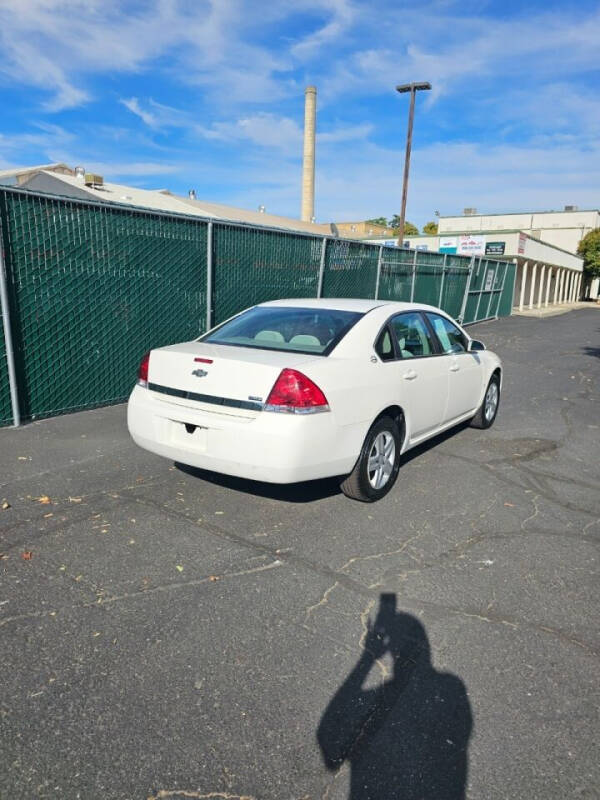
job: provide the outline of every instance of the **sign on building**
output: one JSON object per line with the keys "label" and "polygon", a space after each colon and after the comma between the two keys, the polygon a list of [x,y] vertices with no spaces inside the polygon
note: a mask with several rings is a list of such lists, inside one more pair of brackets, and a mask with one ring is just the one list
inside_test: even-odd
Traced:
{"label": "sign on building", "polygon": [[439,251],[440,253],[455,254],[457,253],[457,246],[458,242],[456,237],[440,237]]}
{"label": "sign on building", "polygon": [[483,255],[485,248],[485,237],[481,235],[462,235],[459,237],[458,248],[458,254],[471,256],[474,255]]}
{"label": "sign on building", "polygon": [[505,242],[487,242],[485,246],[485,255],[504,255],[505,251]]}
{"label": "sign on building", "polygon": [[518,250],[518,254],[524,254],[525,252],[525,248],[527,240],[527,238],[526,234],[522,233],[519,234]]}

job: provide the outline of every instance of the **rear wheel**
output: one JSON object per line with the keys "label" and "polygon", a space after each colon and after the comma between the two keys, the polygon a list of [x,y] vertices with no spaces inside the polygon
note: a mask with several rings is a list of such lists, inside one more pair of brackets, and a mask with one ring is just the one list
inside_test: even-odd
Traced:
{"label": "rear wheel", "polygon": [[476,414],[471,421],[471,426],[477,428],[484,429],[491,427],[496,417],[500,400],[500,385],[499,376],[495,374],[490,380],[482,403]]}
{"label": "rear wheel", "polygon": [[353,499],[365,502],[373,502],[382,498],[392,487],[396,480],[399,469],[402,439],[399,427],[396,421],[390,417],[385,416],[377,420],[368,432],[359,457],[352,472],[342,481],[341,488],[345,495]]}

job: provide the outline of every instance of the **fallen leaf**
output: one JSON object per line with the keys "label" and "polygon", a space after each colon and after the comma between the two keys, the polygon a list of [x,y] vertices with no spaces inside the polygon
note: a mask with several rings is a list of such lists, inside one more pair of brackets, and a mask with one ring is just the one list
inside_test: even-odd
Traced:
{"label": "fallen leaf", "polygon": [[507,502],[506,503],[505,501],[504,506],[509,507],[515,507],[515,504]]}
{"label": "fallen leaf", "polygon": [[214,582],[218,581],[220,579],[219,576],[212,575],[210,576],[209,577],[209,581]]}
{"label": "fallen leaf", "polygon": [[1,506],[3,510],[7,510],[12,507],[11,506],[10,504],[7,500],[3,500]]}
{"label": "fallen leaf", "polygon": [[71,497],[70,495],[69,500],[69,502],[74,503],[78,503],[82,502],[82,498],[80,497]]}
{"label": "fallen leaf", "polygon": [[53,516],[53,514],[51,511],[50,513],[44,514],[44,518],[49,518]]}
{"label": "fallen leaf", "polygon": [[176,569],[180,572],[182,572],[184,568],[180,565],[176,565]]}
{"label": "fallen leaf", "polygon": [[32,559],[33,557],[33,552],[31,551],[25,551],[21,553],[21,558],[28,561]]}
{"label": "fallen leaf", "polygon": [[222,511],[215,511],[215,515],[222,515],[226,512]]}
{"label": "fallen leaf", "polygon": [[18,459],[19,460],[24,461],[28,460],[28,458],[23,456],[19,456]]}
{"label": "fallen leaf", "polygon": [[41,504],[51,504],[51,499],[47,495],[43,495],[36,499]]}

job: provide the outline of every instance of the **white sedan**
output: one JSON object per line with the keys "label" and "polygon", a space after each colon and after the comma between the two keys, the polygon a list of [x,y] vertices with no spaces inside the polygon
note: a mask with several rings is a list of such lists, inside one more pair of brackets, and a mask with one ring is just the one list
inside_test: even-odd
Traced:
{"label": "white sedan", "polygon": [[290,483],[341,475],[344,494],[366,502],[381,499],[396,482],[402,452],[469,418],[475,427],[489,428],[497,415],[502,379],[502,361],[439,309],[421,304],[352,299],[290,299],[264,303],[244,311],[195,340],[153,350],[143,358],[128,407],[128,428],[135,442],[143,448],[177,462],[238,477],[276,483]]}

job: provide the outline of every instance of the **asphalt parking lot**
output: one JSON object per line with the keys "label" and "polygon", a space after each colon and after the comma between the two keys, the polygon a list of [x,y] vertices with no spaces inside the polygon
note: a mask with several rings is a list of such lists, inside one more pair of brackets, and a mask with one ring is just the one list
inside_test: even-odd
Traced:
{"label": "asphalt parking lot", "polygon": [[485,798],[590,798],[599,796],[598,723],[599,608],[596,552],[600,528],[600,309],[590,308],[547,319],[516,317],[475,325],[470,331],[504,359],[505,381],[499,417],[490,432],[463,427],[407,455],[395,488],[380,504],[363,505],[344,498],[333,481],[284,488],[268,487],[182,469],[137,448],[128,438],[123,405],[0,430],[0,495],[11,507],[0,511],[0,797],[85,799],[190,798],[329,800]]}

